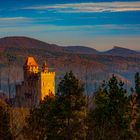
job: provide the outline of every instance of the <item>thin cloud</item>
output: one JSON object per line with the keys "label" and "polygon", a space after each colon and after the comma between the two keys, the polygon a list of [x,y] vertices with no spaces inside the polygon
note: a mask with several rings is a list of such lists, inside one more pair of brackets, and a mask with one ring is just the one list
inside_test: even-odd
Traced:
{"label": "thin cloud", "polygon": [[26,20],[31,20],[31,18],[23,17],[3,17],[5,18],[0,18],[0,21],[20,21],[23,20],[21,21]]}
{"label": "thin cloud", "polygon": [[75,13],[82,12],[88,13],[97,12],[117,12],[134,11],[140,11],[140,2],[104,2],[96,3],[93,2],[89,3],[79,3],[63,4],[46,5],[38,6],[25,7],[21,9],[30,10],[40,10],[38,11],[43,10],[59,12],[71,12]]}
{"label": "thin cloud", "polygon": [[59,20],[63,20],[59,18],[44,17],[38,17],[32,18],[34,17],[30,18],[32,17],[0,17],[0,27],[15,27],[19,25],[20,26],[28,26],[26,25],[30,26],[30,25],[32,26],[39,23],[41,24],[45,24],[51,22],[57,21]]}
{"label": "thin cloud", "polygon": [[9,26],[9,23],[5,28],[1,26],[0,27],[1,32],[9,31],[13,32],[11,31],[21,32],[21,31],[25,32],[23,31],[29,32],[27,31],[32,32],[47,32],[45,31],[50,32],[75,32],[79,31],[94,32],[92,33],[97,32],[103,32],[107,30],[107,31],[118,30],[128,30],[135,31],[139,32],[140,30],[140,24],[133,24],[135,25],[127,24],[121,25],[113,24],[97,25],[89,25],[73,26],[62,26],[50,24],[41,25],[43,24],[28,25],[27,27],[27,25],[23,25],[21,28],[21,26],[17,24],[16,26]]}
{"label": "thin cloud", "polygon": [[[4,28],[15,27],[19,25],[21,26],[19,27],[26,25],[30,24],[28,23],[33,23],[34,21],[34,19],[33,18],[23,17],[0,17],[0,27]],[[2,32],[1,28],[0,31],[1,32]]]}

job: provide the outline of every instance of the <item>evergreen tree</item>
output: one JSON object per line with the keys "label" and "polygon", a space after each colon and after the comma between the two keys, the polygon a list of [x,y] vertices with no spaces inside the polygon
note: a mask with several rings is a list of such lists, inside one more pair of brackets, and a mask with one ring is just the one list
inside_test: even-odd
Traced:
{"label": "evergreen tree", "polygon": [[12,137],[10,129],[10,115],[8,106],[4,101],[0,100],[0,139],[3,140],[12,140]]}
{"label": "evergreen tree", "polygon": [[34,108],[31,112],[29,117],[27,120],[26,132],[26,136],[29,136],[28,139],[39,140],[80,140],[85,139],[86,134],[85,119],[85,102],[84,89],[77,78],[74,76],[72,72],[68,73],[66,73],[66,74],[59,84],[57,93],[55,97],[46,97],[46,99],[41,102],[38,108]]}
{"label": "evergreen tree", "polygon": [[68,72],[70,73],[66,73],[66,74],[58,86],[57,99],[58,118],[61,118],[62,122],[61,132],[64,137],[62,138],[67,140],[80,139],[84,139],[86,135],[85,117],[86,109],[86,104],[85,100],[84,91],[83,85],[81,85],[78,79],[74,76],[72,72]]}
{"label": "evergreen tree", "polygon": [[90,137],[97,140],[112,140],[129,139],[128,126],[128,122],[126,118],[125,119],[125,114],[127,107],[127,100],[126,91],[123,87],[123,83],[118,81],[114,75],[113,75],[111,79],[106,83],[105,81],[103,84],[100,88],[96,93],[94,99],[94,108],[90,114],[90,120],[92,123],[91,128],[92,126],[93,131],[90,133]]}
{"label": "evergreen tree", "polygon": [[53,131],[53,127],[52,130],[48,130],[51,129],[51,124],[52,126],[55,124],[52,124],[53,118],[52,111],[53,105],[55,101],[56,100],[52,97],[47,96],[40,104],[39,107],[32,109],[31,108],[30,115],[27,119],[27,124],[24,129],[24,134],[26,135],[24,135],[26,139],[35,140],[44,140],[48,139],[49,133],[49,131]]}

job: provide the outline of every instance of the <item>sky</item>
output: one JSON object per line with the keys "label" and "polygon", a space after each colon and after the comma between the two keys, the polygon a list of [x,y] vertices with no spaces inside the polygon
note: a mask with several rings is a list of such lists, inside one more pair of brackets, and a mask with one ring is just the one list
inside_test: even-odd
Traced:
{"label": "sky", "polygon": [[0,38],[8,36],[25,36],[34,38],[50,43],[66,46],[71,46],[75,45],[86,46],[94,48],[98,50],[106,50],[110,49],[114,46],[118,46],[132,49],[136,50],[140,50],[140,0],[79,0],[0,0]]}

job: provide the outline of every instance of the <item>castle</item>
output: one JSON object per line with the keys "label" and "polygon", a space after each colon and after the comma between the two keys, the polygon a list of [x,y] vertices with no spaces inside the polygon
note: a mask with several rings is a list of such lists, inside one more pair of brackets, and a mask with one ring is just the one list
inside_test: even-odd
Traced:
{"label": "castle", "polygon": [[21,107],[31,107],[31,108],[38,105],[40,101],[44,99],[45,96],[51,96],[55,95],[55,72],[49,72],[48,70],[48,66],[46,62],[44,62],[44,63],[41,70],[40,71],[37,63],[33,57],[28,57],[23,67],[24,73],[24,81],[16,85],[16,104]]}

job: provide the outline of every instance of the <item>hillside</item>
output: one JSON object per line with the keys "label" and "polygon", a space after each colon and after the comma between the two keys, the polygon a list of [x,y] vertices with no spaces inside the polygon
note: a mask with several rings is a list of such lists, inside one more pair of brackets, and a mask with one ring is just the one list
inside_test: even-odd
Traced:
{"label": "hillside", "polygon": [[96,49],[84,46],[69,46],[63,47],[65,46],[59,46],[55,44],[51,44],[31,38],[27,37],[20,37],[16,36],[14,37],[10,37],[0,38],[0,51],[6,51],[10,49],[11,50],[23,50],[27,52],[28,51],[34,49],[43,50],[47,51],[48,54],[55,53],[65,53],[82,54],[93,54],[108,55],[117,56],[121,56],[125,57],[130,56],[140,55],[140,52],[138,51],[131,50],[129,49],[116,46],[113,48],[107,51],[103,52],[97,51]]}
{"label": "hillside", "polygon": [[85,54],[99,54],[100,52],[93,48],[91,48],[83,46],[69,46],[64,48],[66,49],[64,50],[71,52],[72,53]]}
{"label": "hillside", "polygon": [[20,37],[16,36],[18,37],[14,36],[16,37],[9,37],[1,38],[0,41],[0,47],[7,47],[5,48],[9,47],[13,47],[26,48],[49,48],[51,47],[59,49],[57,48],[59,48],[57,45],[57,47],[54,45],[49,44],[35,39],[27,37]]}
{"label": "hillside", "polygon": [[113,46],[115,47],[110,50],[103,52],[103,54],[108,55],[117,56],[121,56],[126,57],[131,56],[140,55],[140,52],[129,49],[116,46]]}
{"label": "hillside", "polygon": [[[138,56],[138,52],[124,48],[116,47],[106,52],[100,52],[94,49],[86,47],[80,46],[75,46],[65,47],[47,43],[35,39],[24,37],[8,37],[0,39],[0,71],[2,71],[2,82],[5,84],[6,82],[7,76],[6,72],[8,67],[8,63],[7,54],[16,56],[16,59],[14,63],[12,70],[14,74],[11,78],[12,79],[21,81],[22,77],[22,67],[25,60],[27,56],[34,56],[40,66],[45,59],[48,63],[51,70],[55,70],[57,76],[56,78],[58,83],[60,77],[66,72],[72,70],[79,78],[84,84],[86,78],[87,88],[92,94],[96,84],[97,85],[103,81],[101,80],[108,79],[112,73],[118,74],[119,80],[122,79],[124,82],[127,81],[128,87],[132,86],[134,80],[133,79],[135,72],[140,71],[140,57]],[[6,89],[4,84],[2,89]]]}
{"label": "hillside", "polygon": [[20,51],[29,52],[29,53],[37,49],[38,50],[44,50],[51,54],[51,53],[56,52],[56,53],[59,52],[64,52],[64,49],[61,47],[54,44],[51,44],[40,41],[32,38],[26,37],[4,37],[6,38],[1,38],[0,41],[0,50],[3,51],[9,51],[9,50],[14,52],[15,51]]}

